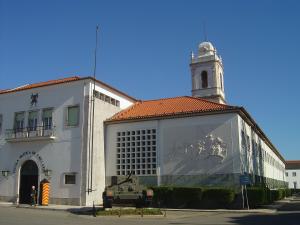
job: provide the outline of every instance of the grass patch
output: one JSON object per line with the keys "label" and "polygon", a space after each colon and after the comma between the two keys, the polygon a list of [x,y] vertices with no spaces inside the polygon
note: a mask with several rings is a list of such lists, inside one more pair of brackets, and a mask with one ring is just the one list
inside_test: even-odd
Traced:
{"label": "grass patch", "polygon": [[102,210],[97,211],[97,216],[114,216],[131,215],[161,215],[163,214],[160,209],[153,208],[135,209],[131,209],[116,208],[112,209]]}

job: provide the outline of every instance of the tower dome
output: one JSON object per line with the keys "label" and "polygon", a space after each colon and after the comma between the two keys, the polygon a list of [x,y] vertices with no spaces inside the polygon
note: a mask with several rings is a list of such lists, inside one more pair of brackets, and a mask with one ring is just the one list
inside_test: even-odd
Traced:
{"label": "tower dome", "polygon": [[216,50],[212,44],[211,42],[203,42],[199,44],[198,48],[199,52],[199,56],[208,55],[213,55],[216,51]]}

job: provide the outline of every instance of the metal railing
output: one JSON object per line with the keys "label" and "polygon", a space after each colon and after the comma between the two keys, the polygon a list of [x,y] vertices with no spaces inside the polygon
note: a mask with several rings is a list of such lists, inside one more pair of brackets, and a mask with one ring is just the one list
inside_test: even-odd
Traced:
{"label": "metal railing", "polygon": [[7,129],[5,133],[5,138],[9,140],[10,139],[15,139],[13,140],[20,139],[29,139],[31,138],[54,137],[54,130],[55,132],[54,126],[36,126],[34,127],[19,128],[11,129]]}

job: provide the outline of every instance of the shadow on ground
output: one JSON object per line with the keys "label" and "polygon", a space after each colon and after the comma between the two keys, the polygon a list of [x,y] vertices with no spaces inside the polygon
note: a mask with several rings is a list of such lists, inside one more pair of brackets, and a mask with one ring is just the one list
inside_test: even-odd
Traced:
{"label": "shadow on ground", "polygon": [[[93,213],[93,207],[84,207],[82,208],[71,208],[67,210],[69,212],[73,214],[80,215],[92,215]],[[99,207],[96,207],[95,210],[98,211],[103,209]]]}
{"label": "shadow on ground", "polygon": [[300,198],[298,197],[288,203],[284,204],[278,209],[278,213],[274,214],[263,214],[249,215],[241,217],[235,218],[231,218],[232,220],[231,222],[242,225],[300,225]]}
{"label": "shadow on ground", "polygon": [[274,214],[254,215],[249,215],[241,217],[231,218],[232,219],[230,222],[241,225],[299,225],[300,223],[300,213],[282,213],[278,214]]}

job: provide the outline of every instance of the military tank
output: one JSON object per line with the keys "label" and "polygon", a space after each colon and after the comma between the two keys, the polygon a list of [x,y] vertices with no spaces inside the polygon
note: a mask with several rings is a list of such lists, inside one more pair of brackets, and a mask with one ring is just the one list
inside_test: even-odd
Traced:
{"label": "military tank", "polygon": [[139,184],[139,178],[136,176],[132,176],[132,173],[127,176],[111,176],[111,184],[105,188],[105,190],[102,195],[103,199],[103,208],[110,208],[114,205],[124,205],[128,206],[129,205],[133,205],[138,208],[147,207],[151,204],[153,196],[153,189],[148,189],[144,186]]}

